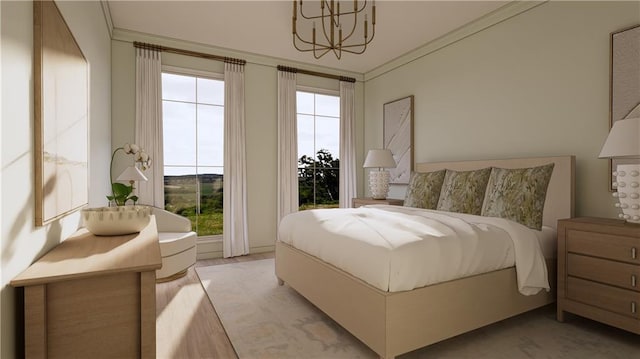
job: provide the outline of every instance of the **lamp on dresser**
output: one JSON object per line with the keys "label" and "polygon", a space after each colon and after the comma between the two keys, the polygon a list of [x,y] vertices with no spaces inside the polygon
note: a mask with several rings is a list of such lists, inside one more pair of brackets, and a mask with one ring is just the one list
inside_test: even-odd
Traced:
{"label": "lamp on dresser", "polygon": [[[129,166],[117,177],[116,181],[128,181],[132,192],[135,190],[134,183],[140,181],[148,181],[147,177],[135,166]],[[134,206],[137,201],[139,197],[133,196]]]}
{"label": "lamp on dresser", "polygon": [[[618,164],[613,173],[616,179],[612,186],[617,190],[612,194],[619,199],[615,206],[623,210],[619,217],[629,222],[640,223],[640,164]],[[600,153],[599,158],[640,158],[640,118],[632,118],[615,121]]]}
{"label": "lamp on dresser", "polygon": [[389,190],[390,173],[384,168],[392,168],[396,167],[396,163],[393,157],[392,152],[388,149],[371,149],[368,153],[363,166],[365,168],[378,168],[378,170],[371,170],[369,174],[369,188],[373,199],[385,199]]}

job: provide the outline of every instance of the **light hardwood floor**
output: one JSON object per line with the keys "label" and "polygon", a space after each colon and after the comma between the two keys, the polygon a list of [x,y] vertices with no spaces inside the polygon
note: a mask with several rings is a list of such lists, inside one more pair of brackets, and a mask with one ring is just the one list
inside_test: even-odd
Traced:
{"label": "light hardwood floor", "polygon": [[202,286],[194,268],[199,267],[270,258],[274,258],[274,253],[270,252],[226,259],[221,258],[196,261],[195,266],[188,269],[187,275],[173,281],[156,284],[156,328],[157,358],[215,358],[232,359],[237,357],[219,319]]}

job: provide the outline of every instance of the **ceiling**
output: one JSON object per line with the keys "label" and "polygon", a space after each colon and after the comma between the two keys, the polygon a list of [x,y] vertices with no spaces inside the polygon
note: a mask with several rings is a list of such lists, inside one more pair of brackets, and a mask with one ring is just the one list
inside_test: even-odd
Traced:
{"label": "ceiling", "polygon": [[[300,52],[293,47],[291,29],[292,1],[135,1],[107,0],[114,28],[134,31],[240,51],[360,73],[365,73],[485,15],[507,4],[510,1],[376,1],[376,36],[362,55],[344,54],[339,61],[331,52],[316,61],[310,52]],[[310,28],[311,24],[304,24],[299,18],[298,29],[301,33]],[[318,6],[316,1],[304,1],[304,7]],[[346,1],[341,6],[346,7]]]}

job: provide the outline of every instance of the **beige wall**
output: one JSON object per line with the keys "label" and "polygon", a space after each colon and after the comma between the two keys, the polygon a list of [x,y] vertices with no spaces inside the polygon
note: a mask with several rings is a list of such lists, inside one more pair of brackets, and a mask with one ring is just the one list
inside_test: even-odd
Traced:
{"label": "beige wall", "polygon": [[[0,5],[1,21],[1,73],[2,93],[1,141],[0,194],[1,203],[0,230],[1,305],[0,344],[2,358],[12,358],[16,356],[15,337],[16,321],[16,290],[8,285],[9,281],[28,266],[37,258],[76,230],[79,222],[79,212],[42,227],[34,227],[34,199],[33,94],[33,12],[32,3],[28,1],[1,1]],[[110,71],[110,42],[108,29],[99,2],[59,2],[58,6],[90,65],[90,205],[104,205],[102,198],[108,187],[108,164],[110,152]]]}
{"label": "beige wall", "polygon": [[[414,142],[416,162],[450,160],[482,159],[573,154],[577,156],[576,215],[612,217],[616,215],[611,196],[607,189],[608,162],[597,157],[608,131],[609,95],[609,33],[640,22],[640,2],[561,2],[552,0],[398,67],[365,75],[365,149],[382,146],[382,107],[385,102],[409,95],[415,95],[415,119]],[[392,186],[390,197],[404,198],[405,186]]]}
{"label": "beige wall", "polygon": [[[191,43],[116,30],[112,44],[112,60],[113,64],[112,81],[112,106],[113,118],[112,147],[116,147],[133,140],[133,133],[135,113],[135,55],[132,41],[139,41],[245,59],[247,63],[245,70],[245,107],[247,146],[248,226],[250,249],[252,253],[273,250],[276,237],[277,137],[277,65],[295,66],[316,71],[330,72],[331,70],[316,68],[251,54],[234,53],[227,50],[200,46]],[[208,71],[222,74],[224,70],[223,62],[172,54],[162,53],[162,64]],[[363,85],[361,81],[356,83],[357,145],[359,150],[358,161],[362,163],[361,155],[363,144]],[[339,91],[339,81],[311,76],[298,75],[298,85]],[[199,258],[222,256],[221,242],[198,243]],[[359,74],[333,71],[337,74],[362,78]],[[358,182],[361,182],[362,171],[358,171]]]}

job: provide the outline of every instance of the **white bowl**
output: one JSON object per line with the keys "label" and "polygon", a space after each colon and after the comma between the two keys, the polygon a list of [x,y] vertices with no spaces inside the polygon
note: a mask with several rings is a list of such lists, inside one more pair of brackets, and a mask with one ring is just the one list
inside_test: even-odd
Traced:
{"label": "white bowl", "polygon": [[151,206],[129,205],[127,206],[106,207],[92,208],[86,208],[82,210],[83,225],[94,235],[105,236],[112,236],[136,233],[141,231],[149,222],[150,217],[152,210]]}

